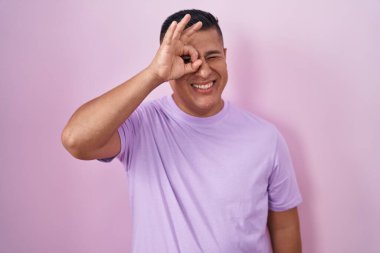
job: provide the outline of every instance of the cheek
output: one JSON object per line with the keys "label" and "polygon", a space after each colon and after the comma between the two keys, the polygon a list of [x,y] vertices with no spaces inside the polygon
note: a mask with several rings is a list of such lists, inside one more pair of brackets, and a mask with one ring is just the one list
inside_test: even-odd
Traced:
{"label": "cheek", "polygon": [[185,87],[187,83],[188,84],[187,76],[186,78],[184,75],[184,77],[174,80],[169,81],[169,83],[173,90],[178,90],[183,89],[184,85]]}
{"label": "cheek", "polygon": [[227,65],[225,61],[215,61],[209,64],[211,68],[212,68],[218,73],[221,75],[226,75],[227,69]]}

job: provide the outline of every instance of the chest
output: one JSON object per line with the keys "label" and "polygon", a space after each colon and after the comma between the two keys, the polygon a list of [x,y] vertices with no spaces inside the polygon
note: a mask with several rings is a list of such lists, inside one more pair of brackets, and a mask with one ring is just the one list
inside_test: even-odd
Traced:
{"label": "chest", "polygon": [[216,127],[204,128],[197,128],[171,124],[155,124],[154,128],[143,129],[135,148],[134,162],[132,164],[142,177],[170,181],[171,187],[181,187],[185,184],[218,202],[234,200],[255,195],[263,195],[266,191],[273,163],[272,158],[271,148],[261,136],[250,129],[242,128],[225,128],[221,130]]}

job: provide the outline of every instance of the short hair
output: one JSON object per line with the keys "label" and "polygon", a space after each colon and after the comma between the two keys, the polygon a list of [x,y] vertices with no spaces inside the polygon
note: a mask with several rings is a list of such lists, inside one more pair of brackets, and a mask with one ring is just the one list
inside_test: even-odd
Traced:
{"label": "short hair", "polygon": [[160,35],[160,43],[162,43],[162,41],[170,25],[173,21],[180,22],[180,21],[186,14],[190,14],[191,15],[191,19],[190,20],[187,24],[185,28],[185,29],[200,21],[202,22],[202,25],[201,30],[207,30],[213,28],[215,28],[219,35],[223,43],[223,35],[218,23],[218,19],[213,15],[211,13],[200,10],[194,9],[189,9],[187,10],[182,10],[175,13],[171,15],[166,19],[162,25]]}

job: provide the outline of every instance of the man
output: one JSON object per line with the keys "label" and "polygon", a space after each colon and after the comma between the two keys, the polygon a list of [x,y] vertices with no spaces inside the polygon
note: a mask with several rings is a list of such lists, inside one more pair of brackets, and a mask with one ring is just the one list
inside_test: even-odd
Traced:
{"label": "man", "polygon": [[[126,82],[80,107],[74,114],[62,133],[63,144],[74,157],[86,160],[91,159],[110,160],[117,156],[125,167],[128,175],[132,221],[132,252],[172,252],[197,253],[271,252],[271,244],[275,253],[301,253],[301,246],[297,208],[301,199],[285,142],[274,126],[252,114],[244,111],[223,100],[221,96],[228,79],[226,56],[222,34],[216,18],[209,13],[198,10],[184,10],[171,15],[163,24],[161,34],[161,46],[150,65]],[[139,105],[151,91],[166,81],[171,84],[173,95]]]}

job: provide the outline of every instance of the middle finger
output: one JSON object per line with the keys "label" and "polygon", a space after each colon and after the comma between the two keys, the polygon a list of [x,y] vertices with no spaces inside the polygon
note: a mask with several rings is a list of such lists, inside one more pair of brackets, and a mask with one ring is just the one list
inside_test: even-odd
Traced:
{"label": "middle finger", "polygon": [[181,37],[181,41],[186,44],[194,33],[198,31],[202,28],[202,22],[200,21],[194,24],[190,27],[185,30],[182,34]]}

